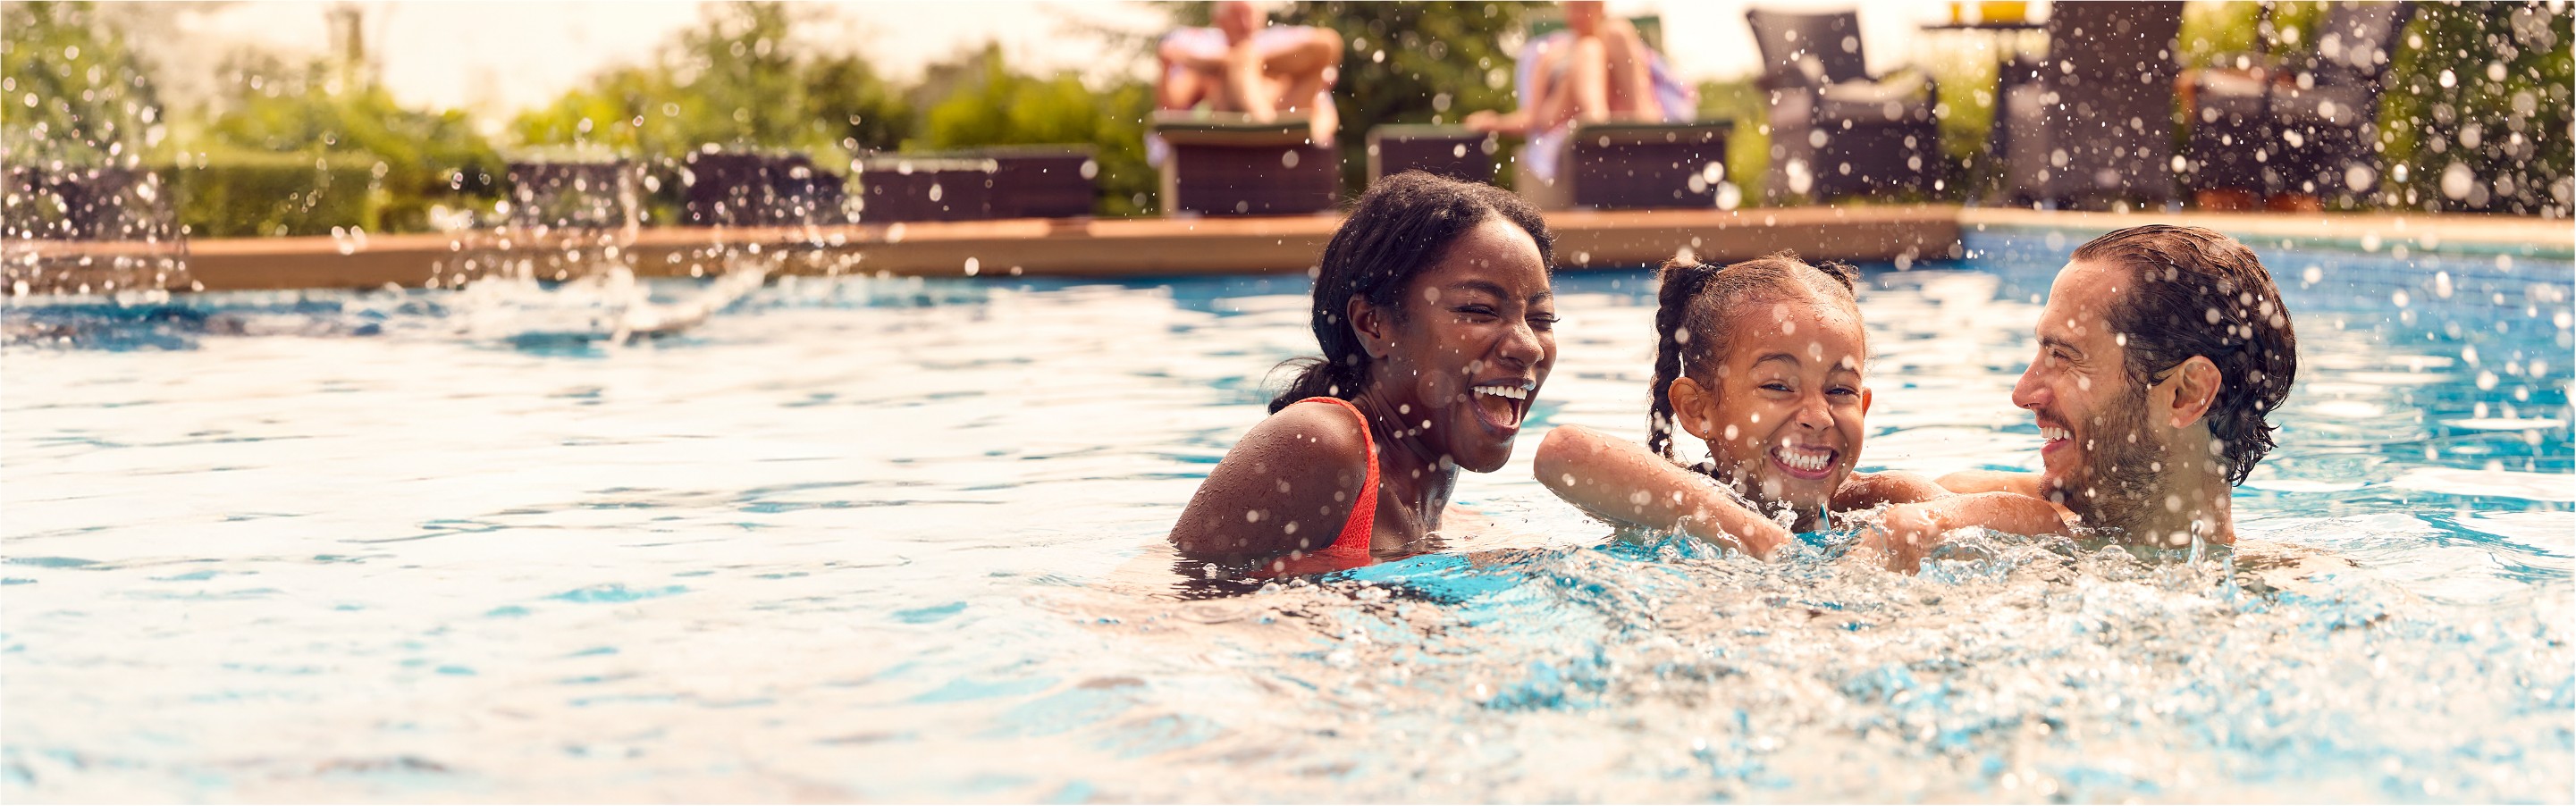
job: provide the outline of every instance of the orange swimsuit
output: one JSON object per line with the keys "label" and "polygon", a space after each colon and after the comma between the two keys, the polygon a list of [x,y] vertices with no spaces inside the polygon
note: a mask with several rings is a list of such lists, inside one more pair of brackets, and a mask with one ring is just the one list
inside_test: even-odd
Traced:
{"label": "orange swimsuit", "polygon": [[1366,451],[1366,466],[1362,489],[1349,516],[1335,540],[1320,550],[1301,554],[1295,553],[1270,563],[1263,569],[1271,575],[1282,576],[1319,573],[1356,567],[1373,563],[1374,517],[1380,478],[1377,451],[1366,417],[1350,402],[1339,398],[1320,396],[1302,399],[1296,403],[1325,402],[1340,406],[1358,420]]}

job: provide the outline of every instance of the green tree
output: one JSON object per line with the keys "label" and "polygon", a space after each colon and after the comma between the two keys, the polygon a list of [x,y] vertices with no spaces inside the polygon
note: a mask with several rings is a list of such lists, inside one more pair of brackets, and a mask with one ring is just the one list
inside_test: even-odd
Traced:
{"label": "green tree", "polygon": [[2425,3],[2402,36],[2392,68],[2395,74],[2382,108],[2387,184],[2394,205],[2424,209],[2568,215],[2576,190],[2571,184],[2571,82],[2576,82],[2576,63],[2571,63],[2571,22],[2576,15],[2568,6],[2535,2],[2462,5],[2454,3]]}
{"label": "green tree", "polygon": [[513,126],[521,142],[531,145],[593,145],[654,158],[675,158],[701,148],[792,149],[813,153],[822,162],[846,162],[847,155],[896,148],[912,129],[912,114],[897,91],[860,57],[803,55],[790,35],[797,26],[814,22],[823,11],[816,7],[770,2],[736,2],[707,6],[702,26],[680,33],[650,65],[617,67],[602,74],[592,86],[573,90],[549,106],[522,114]]}
{"label": "green tree", "polygon": [[1092,144],[1100,171],[1094,180],[1104,194],[1098,211],[1105,215],[1140,215],[1154,210],[1158,174],[1145,163],[1142,142],[1145,121],[1153,106],[1151,87],[1129,79],[1095,91],[1071,72],[1042,77],[1009,71],[998,45],[989,45],[964,64],[934,71],[947,75],[948,96],[926,111],[921,135],[907,147],[923,150],[941,150],[980,146],[1046,144]]}
{"label": "green tree", "polygon": [[194,150],[231,148],[255,152],[361,155],[374,159],[374,185],[380,196],[380,221],[369,224],[393,231],[427,230],[429,208],[438,203],[462,204],[492,195],[492,178],[501,165],[494,149],[461,110],[426,111],[403,108],[381,85],[344,83],[339,67],[323,60],[294,67],[267,55],[244,53],[228,61],[225,79],[236,92],[221,103],[224,109],[203,131],[205,142],[187,144]]}
{"label": "green tree", "polygon": [[13,2],[0,5],[0,102],[0,147],[13,163],[58,160],[75,165],[136,164],[159,139],[161,106],[148,75],[120,31],[90,2]]}
{"label": "green tree", "polygon": [[512,127],[520,144],[539,147],[562,146],[639,158],[647,164],[650,218],[667,221],[682,202],[682,161],[688,153],[705,149],[797,151],[823,166],[844,166],[858,154],[898,148],[915,127],[915,114],[900,92],[860,56],[804,53],[791,32],[827,13],[818,7],[770,2],[733,2],[706,6],[701,26],[678,34],[649,64],[622,66],[601,74],[590,87],[575,89],[548,106],[519,115]]}

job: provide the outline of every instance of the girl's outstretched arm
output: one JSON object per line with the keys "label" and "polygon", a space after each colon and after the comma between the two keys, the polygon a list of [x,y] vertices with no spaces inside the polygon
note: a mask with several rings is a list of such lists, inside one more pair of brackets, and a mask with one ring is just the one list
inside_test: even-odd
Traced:
{"label": "girl's outstretched arm", "polygon": [[1562,498],[1595,515],[1655,530],[1677,530],[1714,543],[1731,546],[1757,557],[1765,557],[1791,537],[1787,529],[1735,501],[1704,476],[1684,469],[1632,442],[1576,425],[1554,427],[1542,442],[1535,459],[1536,477]]}

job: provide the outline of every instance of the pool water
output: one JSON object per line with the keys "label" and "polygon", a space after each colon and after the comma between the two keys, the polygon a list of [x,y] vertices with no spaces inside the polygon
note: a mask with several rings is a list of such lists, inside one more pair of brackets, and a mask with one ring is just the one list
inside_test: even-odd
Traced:
{"label": "pool water", "polygon": [[[1560,360],[1509,467],[1461,482],[1458,499],[1497,523],[1440,553],[1257,590],[1189,582],[1161,538],[1200,478],[1262,411],[1264,372],[1308,349],[1305,280],[1294,276],[1119,282],[781,278],[679,335],[621,345],[501,322],[448,291],[202,295],[143,309],[22,301],[6,309],[0,372],[0,800],[1795,801],[2519,801],[2564,799],[2576,784],[2576,449],[2570,449],[2570,269],[2567,260],[2456,251],[2395,255],[2258,245],[2296,315],[2303,361],[2275,454],[2237,494],[2242,550],[2194,564],[2057,541],[1980,534],[1912,578],[1832,560],[1829,535],[1767,565],[1652,534],[1617,539],[1530,480],[1528,458],[1546,427],[1573,422],[1642,436],[1653,298],[1643,270],[1561,274]],[[1974,234],[1968,262],[1866,267],[1876,406],[1864,466],[1924,471],[2035,467],[2037,431],[2007,397],[2068,234]]]}

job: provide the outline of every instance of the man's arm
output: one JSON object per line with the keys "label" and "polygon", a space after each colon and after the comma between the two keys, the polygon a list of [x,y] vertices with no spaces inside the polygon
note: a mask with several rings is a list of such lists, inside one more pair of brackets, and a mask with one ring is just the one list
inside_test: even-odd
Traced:
{"label": "man's arm", "polygon": [[2010,492],[1986,492],[1951,496],[1927,502],[1894,506],[1887,511],[1882,527],[1865,535],[1856,550],[1877,551],[1888,568],[1909,573],[1918,570],[1923,557],[1943,542],[1948,532],[1976,526],[2015,535],[2071,534],[2063,510],[2045,500]]}
{"label": "man's arm", "polygon": [[1927,501],[1948,496],[1953,492],[1944,488],[1933,480],[1919,474],[1893,471],[1870,473],[1853,473],[1834,493],[1832,502],[1835,509],[1842,510],[1866,509],[1884,504],[1901,504]]}
{"label": "man's arm", "polygon": [[1962,494],[1996,492],[2008,492],[2036,498],[2041,498],[2040,477],[2036,473],[1974,470],[1950,473],[1939,478],[1938,485],[1952,492]]}
{"label": "man's arm", "polygon": [[1534,459],[1537,479],[1566,500],[1595,515],[1657,530],[1677,530],[1711,542],[1732,546],[1758,557],[1765,557],[1791,537],[1787,529],[1732,500],[1702,475],[1677,466],[1639,445],[1578,426],[1558,426],[1547,435]]}

